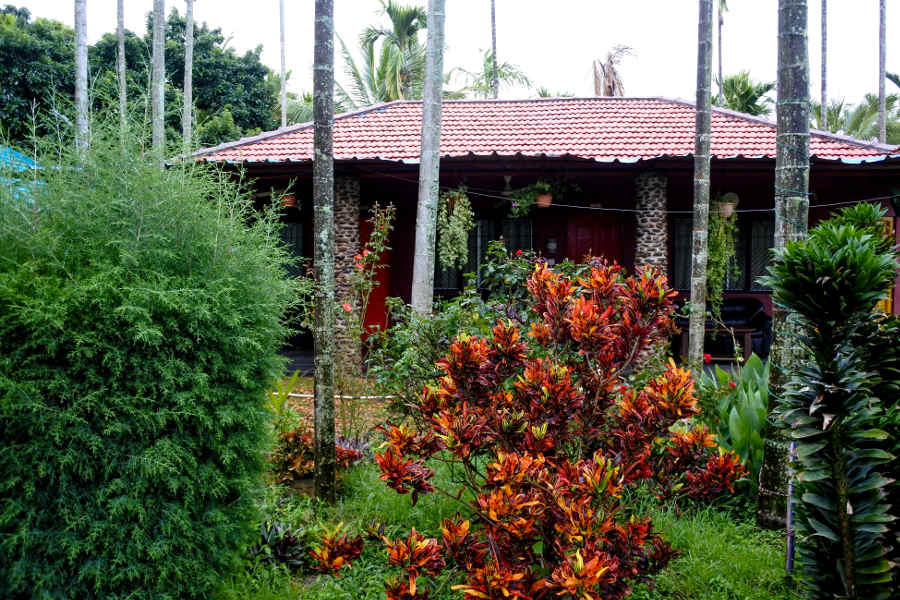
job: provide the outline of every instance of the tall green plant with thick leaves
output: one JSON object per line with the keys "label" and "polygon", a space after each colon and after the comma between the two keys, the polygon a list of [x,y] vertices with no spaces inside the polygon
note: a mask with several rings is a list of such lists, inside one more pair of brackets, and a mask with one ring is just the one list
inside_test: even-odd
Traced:
{"label": "tall green plant with thick leaves", "polygon": [[891,480],[884,475],[894,457],[886,450],[888,433],[879,428],[885,414],[883,399],[877,397],[878,372],[874,371],[869,350],[873,307],[893,282],[897,266],[895,254],[873,230],[877,213],[870,209],[852,209],[835,221],[823,223],[812,231],[808,239],[789,243],[777,256],[764,282],[774,290],[774,300],[800,315],[804,327],[799,342],[810,358],[793,372],[790,384],[775,410],[776,423],[796,442],[798,559],[802,569],[803,582],[810,598],[838,597],[858,599],[888,599],[892,593],[894,565],[887,559],[892,540],[889,525],[894,522],[885,491]]}
{"label": "tall green plant with thick leaves", "polygon": [[252,498],[260,480],[270,417],[265,408],[266,390],[284,367],[277,351],[287,334],[282,317],[295,292],[285,273],[288,256],[281,246],[276,214],[255,212],[251,199],[227,175],[203,164],[157,169],[134,147],[122,152],[116,110],[105,133],[94,125],[91,148],[79,156],[65,148],[38,156],[39,171],[11,195],[8,186],[0,186],[0,439],[0,598],[205,598],[237,566],[259,520]]}

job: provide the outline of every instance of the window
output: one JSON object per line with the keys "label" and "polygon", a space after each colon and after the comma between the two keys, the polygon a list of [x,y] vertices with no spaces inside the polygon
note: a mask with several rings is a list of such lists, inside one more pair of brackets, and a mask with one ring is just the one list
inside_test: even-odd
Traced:
{"label": "window", "polygon": [[516,219],[506,218],[502,219],[479,219],[470,233],[468,242],[469,258],[465,269],[442,269],[436,256],[436,266],[434,287],[436,291],[445,295],[452,295],[463,288],[465,283],[464,278],[465,273],[477,273],[487,253],[488,242],[502,238],[506,241],[506,246],[511,253],[519,249],[526,250],[533,250],[533,225],[531,220],[526,218]]}
{"label": "window", "polygon": [[[765,273],[770,259],[770,250],[774,244],[774,221],[770,218],[747,215],[739,215],[735,243],[735,255],[734,259],[737,273],[729,277],[726,283],[726,291],[767,291],[756,280]],[[676,289],[689,291],[692,254],[692,219],[680,217],[672,219],[670,226],[672,242],[672,285]]]}

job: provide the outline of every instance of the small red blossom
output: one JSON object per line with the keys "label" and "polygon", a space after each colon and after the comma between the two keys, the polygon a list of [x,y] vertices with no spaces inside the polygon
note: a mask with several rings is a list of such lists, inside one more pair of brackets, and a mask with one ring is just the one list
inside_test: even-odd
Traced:
{"label": "small red blossom", "polygon": [[342,304],[342,308],[345,312],[349,313],[352,312],[352,304],[346,302]]}
{"label": "small red blossom", "polygon": [[367,249],[364,249],[362,253],[362,254],[363,257],[367,257],[370,253],[371,252]]}
{"label": "small red blossom", "polygon": [[704,363],[708,364],[712,362],[712,358],[711,354],[707,353],[703,356]]}
{"label": "small red blossom", "polygon": [[729,385],[732,389],[736,389],[736,383],[733,381],[729,381]]}
{"label": "small red blossom", "polygon": [[520,257],[522,255],[523,251],[520,249],[518,249],[515,254],[516,257]]}

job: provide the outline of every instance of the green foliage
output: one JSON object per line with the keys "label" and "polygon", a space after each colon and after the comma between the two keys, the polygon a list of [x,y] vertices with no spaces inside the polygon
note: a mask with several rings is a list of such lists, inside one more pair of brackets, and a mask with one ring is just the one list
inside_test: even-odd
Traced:
{"label": "green foliage", "polygon": [[474,291],[470,289],[453,299],[440,304],[433,314],[422,316],[398,298],[387,298],[387,305],[390,315],[391,325],[386,331],[374,333],[371,338],[372,346],[367,360],[368,374],[374,381],[378,393],[394,396],[391,405],[391,411],[406,415],[408,405],[417,402],[426,384],[433,381],[442,373],[435,365],[436,361],[446,353],[452,339],[460,333],[486,334],[494,323],[496,315]]}
{"label": "green foliage", "polygon": [[511,195],[511,205],[510,216],[514,218],[526,217],[530,212],[537,200],[538,196],[551,193],[551,188],[548,182],[542,181],[537,181],[536,183],[513,191]]}
{"label": "green foliage", "polygon": [[724,97],[724,104],[719,104],[717,95],[712,97],[712,104],[754,116],[765,116],[771,113],[772,99],[765,95],[775,89],[775,82],[757,82],[751,79],[749,72],[743,71],[734,75],[726,76],[723,82],[716,82],[721,86]]}
{"label": "green foliage", "polygon": [[[737,223],[736,214],[725,216],[718,208],[709,213],[708,238],[707,283],[707,309],[715,319],[719,318],[724,291],[729,277],[739,274],[735,260],[735,239],[737,232]],[[718,202],[726,201],[727,195]]]}
{"label": "green foliage", "polygon": [[[470,71],[460,68],[451,70],[448,76],[452,78],[456,73],[461,74],[466,82],[460,91],[464,94],[477,98],[485,99],[493,97],[493,54],[489,48],[483,52],[482,64],[477,71]],[[515,64],[504,61],[497,64],[498,87],[520,86],[530,90],[533,84],[529,77]],[[563,93],[558,95],[564,96],[570,94]]]}
{"label": "green foliage", "polygon": [[[796,313],[805,327],[802,337],[794,342],[803,345],[811,359],[796,369],[784,397],[779,400],[775,410],[776,422],[796,443],[798,559],[804,575],[803,582],[810,599],[835,594],[848,598],[887,599],[895,585],[896,565],[888,560],[888,551],[897,537],[885,491],[891,480],[885,477],[896,457],[887,450],[893,449],[888,433],[878,427],[886,422],[887,408],[896,406],[896,396],[878,397],[884,390],[881,379],[889,375],[896,382],[897,371],[878,373],[871,350],[886,343],[872,326],[872,309],[893,283],[897,266],[894,251],[886,250],[879,236],[851,224],[862,212],[845,211],[839,218],[817,226],[806,240],[788,244],[770,267],[766,283],[774,289],[774,300]],[[881,333],[895,333],[889,326]]]}
{"label": "green foliage", "polygon": [[[38,115],[50,115],[53,109],[68,112],[65,108],[70,105],[74,92],[74,31],[61,23],[45,19],[31,20],[27,9],[20,9],[7,5],[0,13],[0,120],[0,134],[14,141],[24,140],[29,133],[33,107]],[[46,134],[50,129],[39,125],[38,134]]]}
{"label": "green foliage", "polygon": [[295,370],[291,377],[287,379],[278,379],[274,390],[270,392],[266,405],[273,415],[275,431],[280,434],[285,433],[297,427],[297,413],[293,409],[290,400],[290,394],[295,387],[299,378],[300,374],[299,370]]}
{"label": "green foliage", "polygon": [[204,598],[234,568],[260,520],[252,501],[263,470],[262,450],[268,438],[270,414],[265,409],[266,391],[285,365],[277,351],[287,335],[283,317],[295,290],[284,274],[290,258],[279,242],[277,214],[255,212],[251,198],[228,175],[210,166],[191,164],[160,170],[140,155],[137,146],[122,150],[115,124],[109,130],[94,124],[91,149],[82,157],[65,148],[48,148],[37,155],[42,184],[33,189],[33,209],[6,201],[7,187],[0,188],[0,435],[4,441],[0,456],[0,597]]}
{"label": "green foliage", "polygon": [[438,253],[441,267],[445,269],[454,268],[464,268],[468,261],[468,242],[469,234],[475,225],[473,212],[465,188],[461,186],[460,188],[442,193],[440,199],[437,224],[438,240]]}
{"label": "green foliage", "polygon": [[749,471],[748,480],[754,494],[758,486],[758,477],[763,458],[764,440],[761,435],[764,428],[769,402],[768,382],[769,376],[769,362],[764,363],[756,354],[752,354],[744,365],[737,367],[734,373],[728,373],[716,365],[713,377],[704,371],[698,382],[703,413],[714,415],[712,422],[707,423],[716,436],[716,441],[722,446],[735,452]]}

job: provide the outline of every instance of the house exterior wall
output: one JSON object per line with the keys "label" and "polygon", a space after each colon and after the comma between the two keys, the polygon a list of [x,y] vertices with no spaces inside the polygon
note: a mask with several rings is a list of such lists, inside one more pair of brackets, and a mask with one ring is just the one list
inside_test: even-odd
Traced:
{"label": "house exterior wall", "polygon": [[663,273],[668,273],[668,226],[667,177],[660,172],[643,172],[635,178],[635,215],[636,223],[635,246],[635,266],[655,267]]}

